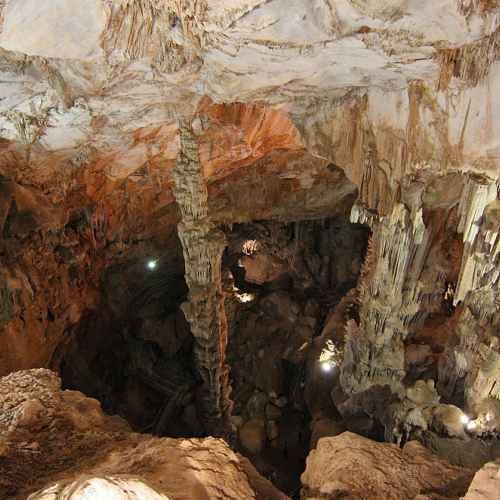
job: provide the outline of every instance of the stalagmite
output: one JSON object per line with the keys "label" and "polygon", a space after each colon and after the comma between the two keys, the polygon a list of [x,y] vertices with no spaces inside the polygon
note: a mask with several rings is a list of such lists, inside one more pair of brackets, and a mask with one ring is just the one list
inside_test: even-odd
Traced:
{"label": "stalagmite", "polygon": [[206,183],[199,158],[197,138],[190,123],[182,121],[179,128],[181,146],[175,168],[173,172],[175,198],[180,209],[180,221],[178,225],[178,233],[182,244],[185,262],[185,276],[189,291],[188,301],[182,307],[195,339],[195,354],[197,367],[203,382],[199,400],[207,431],[215,435],[226,434],[230,431],[229,419],[231,412],[229,369],[225,362],[225,351],[227,343],[227,323],[221,286],[221,260],[225,245],[224,234],[211,222],[208,212],[208,195]]}

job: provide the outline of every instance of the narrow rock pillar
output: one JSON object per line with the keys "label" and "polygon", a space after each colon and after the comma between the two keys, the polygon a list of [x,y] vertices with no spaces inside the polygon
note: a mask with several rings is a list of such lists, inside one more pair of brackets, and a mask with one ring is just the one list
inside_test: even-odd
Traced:
{"label": "narrow rock pillar", "polygon": [[195,341],[194,349],[196,365],[203,382],[198,395],[198,405],[208,434],[223,436],[230,432],[230,417],[232,406],[230,395],[229,368],[225,361],[225,353],[227,342],[227,326],[221,282],[221,260],[226,243],[224,235],[211,221],[208,212],[208,194],[206,182],[199,159],[197,137],[193,131],[191,122],[181,121],[179,125],[180,135],[180,149],[173,173],[175,199],[180,209],[181,219],[178,225],[178,233],[183,248],[186,280],[189,290],[188,301],[182,305],[182,309],[190,325]]}

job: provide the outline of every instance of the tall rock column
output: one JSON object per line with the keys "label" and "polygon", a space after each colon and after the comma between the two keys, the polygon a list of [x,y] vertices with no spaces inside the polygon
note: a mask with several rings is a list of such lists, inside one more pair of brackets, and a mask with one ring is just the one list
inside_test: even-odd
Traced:
{"label": "tall rock column", "polygon": [[439,390],[448,399],[464,399],[467,410],[474,414],[489,413],[491,422],[495,419],[495,425],[500,424],[500,341],[499,337],[500,325],[500,181],[474,175],[469,175],[459,207],[460,221],[458,231],[463,234],[464,249],[460,274],[454,298],[455,303],[459,305],[456,314],[455,327],[439,367]]}
{"label": "tall rock column", "polygon": [[351,214],[351,222],[361,222],[369,225],[373,231],[363,272],[358,286],[359,302],[359,324],[352,320],[347,324],[345,351],[341,372],[341,383],[346,394],[351,395],[368,390],[374,386],[389,385],[394,393],[402,393],[405,373],[404,358],[404,342],[410,331],[422,324],[425,318],[425,313],[420,306],[422,296],[425,292],[418,278],[422,271],[429,240],[429,230],[424,226],[419,208],[411,211],[401,204],[395,204],[392,213],[388,216],[381,217],[355,205]]}
{"label": "tall rock column", "polygon": [[225,353],[227,342],[227,325],[221,283],[221,259],[226,244],[224,234],[211,222],[208,212],[208,194],[206,182],[199,159],[197,138],[190,122],[181,121],[179,126],[180,134],[180,150],[173,173],[174,187],[174,194],[181,212],[181,219],[178,225],[178,233],[183,249],[185,264],[185,276],[189,290],[188,301],[182,305],[182,309],[190,325],[195,341],[194,349],[197,368],[203,381],[199,394],[199,407],[207,432],[213,435],[227,435],[230,431],[230,415],[232,407],[230,396],[229,369],[225,362]]}

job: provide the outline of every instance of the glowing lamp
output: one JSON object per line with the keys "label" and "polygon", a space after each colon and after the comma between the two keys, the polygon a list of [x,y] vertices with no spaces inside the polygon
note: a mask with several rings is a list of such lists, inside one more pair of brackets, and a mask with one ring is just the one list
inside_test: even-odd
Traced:
{"label": "glowing lamp", "polygon": [[469,421],[466,426],[468,430],[474,430],[477,426],[476,422],[474,421]]}
{"label": "glowing lamp", "polygon": [[332,363],[328,362],[322,362],[321,365],[320,365],[323,372],[327,373],[331,371],[333,367]]}
{"label": "glowing lamp", "polygon": [[155,270],[157,267],[157,261],[155,260],[150,260],[149,262],[148,260],[147,266],[149,270]]}
{"label": "glowing lamp", "polygon": [[466,425],[470,423],[470,419],[467,415],[463,414],[460,418],[461,424],[462,422],[465,426]]}

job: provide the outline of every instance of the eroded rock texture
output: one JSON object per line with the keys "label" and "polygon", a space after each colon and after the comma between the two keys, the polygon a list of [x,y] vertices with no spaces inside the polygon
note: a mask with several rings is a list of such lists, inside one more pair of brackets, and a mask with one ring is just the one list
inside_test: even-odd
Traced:
{"label": "eroded rock texture", "polygon": [[[37,499],[56,498],[54,491],[59,491],[64,499],[64,488],[70,483],[84,489],[86,481],[102,481],[106,478],[117,478],[118,484],[131,480],[144,491],[150,488],[168,498],[190,499],[203,498],[282,499],[287,498],[273,488],[271,484],[257,474],[248,461],[232,452],[224,441],[212,438],[185,440],[163,439],[132,433],[123,419],[104,415],[98,402],[75,391],[61,391],[59,378],[50,370],[39,369],[14,373],[0,380],[0,462],[2,469],[0,492],[2,498],[25,498],[36,490],[44,490],[29,497]],[[45,489],[50,482],[56,484]]]}
{"label": "eroded rock texture", "polygon": [[464,497],[465,500],[481,500],[490,498],[494,498],[497,494],[500,480],[500,476],[499,469],[500,465],[497,461],[496,463],[487,463],[480,471],[476,473],[466,495]]}
{"label": "eroded rock texture", "polygon": [[346,432],[334,438],[324,438],[320,440],[316,449],[308,457],[306,470],[302,476],[303,485],[302,498],[317,498],[388,499],[417,498],[421,499],[442,498],[460,498],[466,491],[472,476],[472,471],[451,466],[447,463],[435,457],[417,442],[409,442],[402,450],[391,444],[377,443],[351,433]]}

